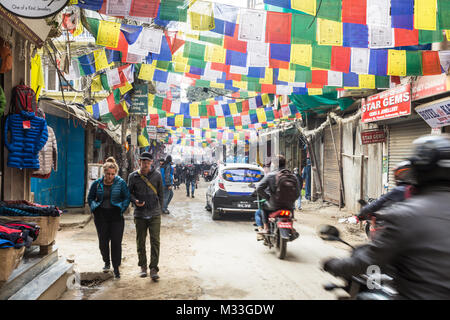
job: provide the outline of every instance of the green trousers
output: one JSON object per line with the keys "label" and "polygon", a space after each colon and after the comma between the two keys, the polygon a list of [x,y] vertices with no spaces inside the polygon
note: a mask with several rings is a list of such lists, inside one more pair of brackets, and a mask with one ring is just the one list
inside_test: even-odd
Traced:
{"label": "green trousers", "polygon": [[147,266],[146,246],[147,230],[149,231],[150,237],[151,252],[150,269],[154,268],[159,271],[158,265],[159,261],[160,243],[160,235],[161,215],[157,216],[154,216],[150,219],[143,219],[135,218],[134,220],[136,227],[136,239],[138,258],[138,266],[143,267]]}

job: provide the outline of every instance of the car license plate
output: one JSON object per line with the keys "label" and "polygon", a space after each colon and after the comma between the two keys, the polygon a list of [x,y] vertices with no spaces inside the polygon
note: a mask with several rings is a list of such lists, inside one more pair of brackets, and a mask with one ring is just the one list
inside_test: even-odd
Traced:
{"label": "car license plate", "polygon": [[285,228],[292,229],[292,222],[278,222],[278,228]]}
{"label": "car license plate", "polygon": [[251,208],[251,204],[246,202],[239,202],[238,204],[237,202],[237,207],[240,208]]}

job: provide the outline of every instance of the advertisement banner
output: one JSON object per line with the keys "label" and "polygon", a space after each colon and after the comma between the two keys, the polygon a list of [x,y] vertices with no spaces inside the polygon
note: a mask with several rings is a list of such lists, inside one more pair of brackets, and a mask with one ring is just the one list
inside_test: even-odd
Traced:
{"label": "advertisement banner", "polygon": [[369,144],[385,142],[386,140],[386,136],[384,131],[382,130],[372,130],[368,131],[362,131],[361,134],[361,140],[363,145],[365,144]]}
{"label": "advertisement banner", "polygon": [[365,123],[390,119],[412,114],[411,113],[411,84],[405,84],[407,85],[398,86],[392,89],[384,91],[374,95],[367,97],[367,99],[362,99],[362,116],[361,121]]}
{"label": "advertisement banner", "polygon": [[440,75],[426,76],[419,77],[417,80],[412,83],[412,101],[414,101],[446,92],[450,89],[450,78],[445,73]]}
{"label": "advertisement banner", "polygon": [[148,84],[136,85],[135,83],[134,87],[135,91],[134,95],[132,99],[132,103],[129,109],[129,114],[137,114],[144,115],[148,114]]}
{"label": "advertisement banner", "polygon": [[450,98],[449,97],[438,100],[419,106],[415,108],[416,112],[426,121],[431,128],[440,128],[445,126],[450,125]]}

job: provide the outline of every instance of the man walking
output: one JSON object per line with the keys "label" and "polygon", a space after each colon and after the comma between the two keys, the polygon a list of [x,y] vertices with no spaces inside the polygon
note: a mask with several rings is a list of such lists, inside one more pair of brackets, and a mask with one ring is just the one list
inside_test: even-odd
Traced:
{"label": "man walking", "polygon": [[162,178],[164,193],[164,201],[163,205],[162,212],[166,214],[169,214],[168,206],[171,201],[173,197],[173,177],[172,158],[169,154],[166,159],[161,165],[160,167],[160,171]]}
{"label": "man walking", "polygon": [[190,196],[189,191],[190,186],[191,188],[191,194],[193,199],[194,197],[194,193],[197,176],[197,171],[193,163],[193,161],[191,161],[191,164],[188,164],[185,169],[185,180],[186,186],[187,196],[188,198]]}
{"label": "man walking", "polygon": [[161,209],[163,206],[163,184],[161,174],[157,171],[153,165],[153,157],[149,152],[144,152],[140,155],[139,162],[140,169],[130,174],[128,180],[128,185],[131,197],[131,201],[135,206],[134,214],[136,229],[136,238],[138,258],[139,260],[138,264],[141,268],[140,277],[147,277],[147,265],[146,246],[147,230],[149,231],[151,248],[150,273],[151,279],[155,281],[160,278],[158,274],[159,270],[158,265],[159,260],[160,242]]}

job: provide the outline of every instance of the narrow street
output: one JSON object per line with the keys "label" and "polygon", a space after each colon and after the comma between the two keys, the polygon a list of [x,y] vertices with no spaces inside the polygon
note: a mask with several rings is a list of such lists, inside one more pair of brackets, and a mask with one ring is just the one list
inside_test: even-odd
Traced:
{"label": "narrow street", "polygon": [[[169,207],[171,214],[163,216],[161,229],[160,280],[156,283],[147,278],[139,278],[138,273],[134,223],[131,216],[127,216],[123,244],[123,257],[121,269],[122,279],[116,280],[110,279],[97,286],[70,290],[60,298],[67,300],[90,299],[270,299],[335,299],[335,294],[326,292],[321,286],[329,281],[340,282],[320,269],[320,263],[325,257],[345,256],[349,253],[343,244],[325,242],[316,235],[316,228],[321,224],[336,223],[338,215],[343,216],[350,215],[332,206],[318,210],[318,203],[305,204],[302,213],[297,213],[297,221],[295,225],[301,236],[288,244],[288,253],[285,260],[278,260],[274,247],[270,250],[257,241],[252,221],[247,217],[231,216],[219,221],[212,221],[210,212],[204,210],[205,200],[206,182],[201,182],[194,198],[186,198],[184,185],[177,191]],[[65,228],[59,231],[56,241],[61,256],[75,260],[75,268],[79,273],[100,272],[103,266],[93,220],[83,228]],[[337,227],[343,232],[344,238],[355,244],[365,240],[358,227],[352,226],[356,233],[345,232],[350,227],[342,225]],[[147,253],[149,256],[149,240],[147,240]]]}

